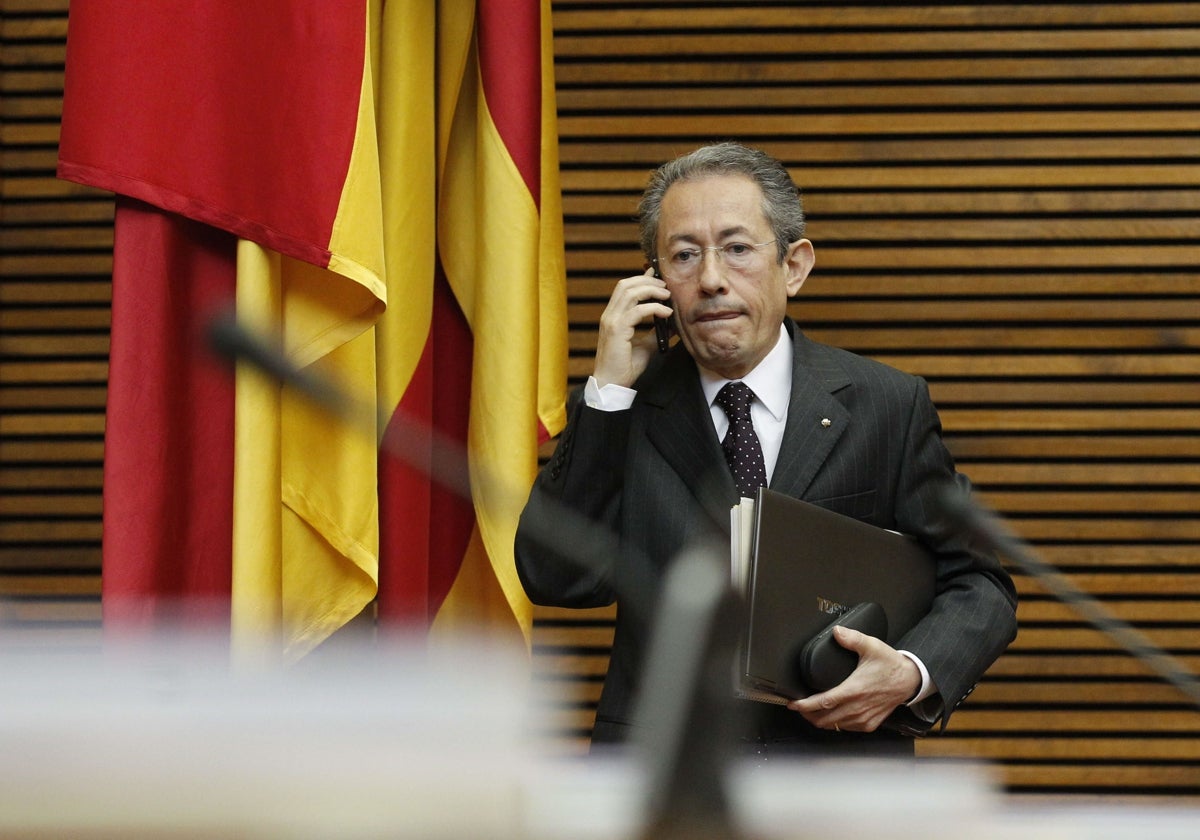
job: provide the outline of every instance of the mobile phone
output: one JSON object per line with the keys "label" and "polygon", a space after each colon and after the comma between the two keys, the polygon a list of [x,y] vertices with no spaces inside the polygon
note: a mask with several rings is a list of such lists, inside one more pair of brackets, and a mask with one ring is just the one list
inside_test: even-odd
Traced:
{"label": "mobile phone", "polygon": [[[672,316],[666,318],[654,317],[654,326],[657,344],[658,352],[663,353],[667,352],[670,347],[670,340],[673,329]],[[655,276],[660,276],[655,268]]]}
{"label": "mobile phone", "polygon": [[654,325],[658,350],[661,354],[668,351],[670,346],[670,339],[672,331],[671,319],[654,317]]}

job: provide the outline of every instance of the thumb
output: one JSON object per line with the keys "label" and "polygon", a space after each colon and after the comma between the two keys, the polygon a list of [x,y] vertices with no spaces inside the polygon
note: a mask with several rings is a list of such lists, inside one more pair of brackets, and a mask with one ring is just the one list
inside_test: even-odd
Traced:
{"label": "thumb", "polygon": [[869,637],[857,630],[839,625],[834,628],[833,633],[834,637],[838,644],[844,648],[862,654]]}

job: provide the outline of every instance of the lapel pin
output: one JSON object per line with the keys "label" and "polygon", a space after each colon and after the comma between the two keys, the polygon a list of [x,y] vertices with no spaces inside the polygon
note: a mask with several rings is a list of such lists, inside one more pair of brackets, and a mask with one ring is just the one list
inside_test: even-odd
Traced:
{"label": "lapel pin", "polygon": [[822,426],[827,428],[831,426],[831,420],[828,418],[824,418],[820,421]]}

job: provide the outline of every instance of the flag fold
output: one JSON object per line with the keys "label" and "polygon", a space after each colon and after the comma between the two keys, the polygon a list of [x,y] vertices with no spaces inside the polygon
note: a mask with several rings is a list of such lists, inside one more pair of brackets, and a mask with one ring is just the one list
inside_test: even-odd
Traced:
{"label": "flag fold", "polygon": [[[537,464],[537,444],[562,428],[565,379],[565,288],[548,0],[448,0],[398,3],[273,0],[201,8],[136,0],[76,0],[71,6],[59,175],[118,193],[105,480],[104,616],[155,613],[143,605],[190,596],[227,597],[234,653],[249,660],[301,657],[377,599],[382,619],[450,631],[484,622],[528,636],[530,609],[514,576],[511,544],[517,516]],[[242,323],[278,344],[292,362],[333,378],[353,397],[379,407],[380,428],[363,428],[317,410],[256,371],[240,368],[231,383],[214,375],[199,340],[206,317],[232,302]],[[432,452],[443,438],[461,443],[471,479],[471,498],[458,497],[441,480],[459,459],[432,463],[433,476],[389,454],[389,434]],[[173,542],[169,532],[182,524],[189,538]]]}

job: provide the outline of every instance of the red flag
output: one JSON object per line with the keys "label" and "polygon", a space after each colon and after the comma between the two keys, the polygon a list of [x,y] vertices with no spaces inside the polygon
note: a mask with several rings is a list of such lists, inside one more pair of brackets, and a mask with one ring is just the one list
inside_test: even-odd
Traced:
{"label": "red flag", "polygon": [[[240,370],[233,399],[233,433],[218,438],[202,400],[178,401],[179,376],[194,361],[197,307],[176,305],[182,290],[197,301],[215,287],[203,251],[181,267],[169,261],[180,249],[122,210],[118,215],[118,263],[114,276],[114,349],[113,361],[108,439],[113,456],[106,482],[105,597],[162,593],[163,569],[197,569],[169,591],[203,591],[210,581],[229,579],[235,630],[280,637],[288,655],[301,655],[363,608],[383,578],[382,613],[427,622],[433,615],[494,616],[527,631],[529,610],[511,568],[511,532],[534,470],[538,438],[561,428],[565,364],[565,308],[548,0],[443,0],[435,4],[328,4],[312,0],[275,0],[204,8],[143,1],[75,0],[70,25],[59,175],[153,204],[161,226],[197,237],[203,225],[219,243],[227,293],[232,269],[239,316],[276,334],[293,362],[336,374],[352,391],[390,413],[398,407],[465,444],[470,465],[471,499],[463,499],[406,466],[375,479],[374,436],[321,417],[262,377]],[[203,528],[206,539],[171,543],[166,515],[118,532],[151,497],[162,511],[232,510],[232,522]],[[132,408],[129,384],[173,408],[148,428]],[[160,440],[192,449],[160,460],[130,457]],[[162,302],[153,319],[124,318],[145,300]],[[224,465],[221,482],[178,463]],[[379,498],[383,498],[384,550],[379,554]],[[229,430],[229,391],[224,392],[223,426]]]}
{"label": "red flag", "polygon": [[[369,602],[375,591],[377,526],[373,458],[365,471],[343,457],[373,433],[339,428],[278,396],[278,388],[245,374],[235,384],[198,379],[191,371],[209,369],[199,323],[220,303],[238,302],[239,315],[279,336],[293,362],[353,371],[373,389],[373,345],[354,347],[384,305],[378,184],[356,174],[365,168],[377,175],[373,121],[364,133],[362,103],[374,98],[367,57],[368,4],[289,0],[205,6],[107,0],[77,0],[71,11],[59,175],[154,205],[132,213],[123,201],[117,216],[105,494],[104,608],[139,600],[151,611],[157,598],[220,593],[233,598],[235,623],[277,637],[293,655],[302,654]],[[331,445],[309,456],[301,442],[315,438]]]}
{"label": "red flag", "polygon": [[364,0],[329,5],[321,0],[270,0],[231,4],[183,4],[144,0],[75,0],[70,13],[59,160],[59,176],[130,196],[320,266],[328,263],[331,236],[355,133],[367,19]]}
{"label": "red flag", "polygon": [[[118,199],[113,287],[140,293],[114,295],[104,470],[106,488],[124,488],[105,495],[103,596],[106,615],[124,614],[125,621],[153,618],[141,611],[200,604],[220,611],[229,598],[231,568],[233,388],[227,373],[204,350],[204,318],[228,302],[234,291],[233,236],[134,200]],[[163,483],[171,481],[174,492],[163,493]]]}

